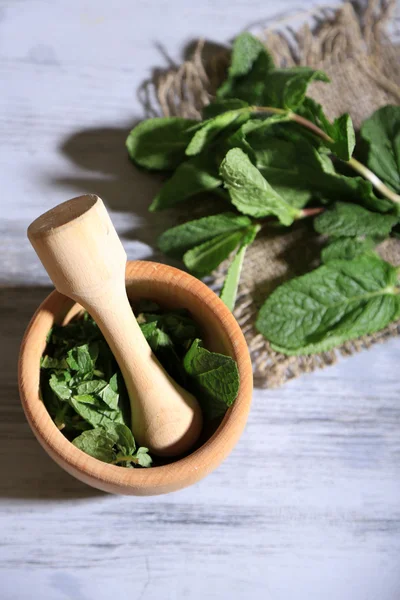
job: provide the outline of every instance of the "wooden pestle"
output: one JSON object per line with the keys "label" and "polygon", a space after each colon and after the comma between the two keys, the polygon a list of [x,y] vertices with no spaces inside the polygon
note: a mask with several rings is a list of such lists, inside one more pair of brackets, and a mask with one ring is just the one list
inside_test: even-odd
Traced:
{"label": "wooden pestle", "polygon": [[197,440],[202,426],[202,414],[196,399],[173,380],[164,370],[152,352],[140,329],[127,298],[125,283],[126,254],[101,198],[94,195],[86,195],[64,202],[37,218],[28,228],[28,237],[58,291],[76,301],[86,309],[97,323],[109,345],[121,369],[129,394],[132,417],[132,430],[137,443],[148,448],[155,454],[163,456],[177,456],[189,450]]}

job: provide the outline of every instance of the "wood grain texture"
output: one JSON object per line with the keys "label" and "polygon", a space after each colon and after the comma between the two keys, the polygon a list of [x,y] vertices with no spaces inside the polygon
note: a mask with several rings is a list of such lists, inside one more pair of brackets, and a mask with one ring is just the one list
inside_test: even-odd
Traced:
{"label": "wood grain texture", "polygon": [[42,212],[71,196],[94,191],[107,201],[129,258],[162,258],[149,248],[170,217],[164,213],[147,215],[147,207],[160,182],[134,169],[125,156],[124,140],[128,129],[144,112],[135,92],[154,67],[180,61],[185,46],[197,35],[223,43],[246,26],[317,5],[317,1],[271,3],[218,0],[188,3],[183,0],[109,3],[104,0],[0,0],[0,178],[2,185],[0,220],[0,396],[0,576],[2,600],[31,600],[34,593],[43,600],[108,600],[112,595],[124,599],[246,600],[250,598],[272,600],[397,600],[400,596],[400,420],[398,371],[400,348],[398,339],[348,359],[331,368],[294,381],[281,390],[256,391],[247,428],[234,452],[216,471],[194,487],[163,497],[137,498],[108,496],[79,483],[56,465],[41,448],[30,431],[18,399],[16,369],[18,349],[24,329],[40,301],[49,293],[49,281],[26,239],[26,226]]}

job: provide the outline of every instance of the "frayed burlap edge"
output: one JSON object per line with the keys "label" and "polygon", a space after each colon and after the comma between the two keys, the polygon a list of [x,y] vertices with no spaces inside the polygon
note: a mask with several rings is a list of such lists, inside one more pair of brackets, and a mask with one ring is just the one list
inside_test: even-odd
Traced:
{"label": "frayed burlap edge", "polygon": [[[289,25],[283,30],[275,31],[273,26],[260,32],[259,36],[265,43],[274,58],[276,64],[283,67],[302,65],[327,69],[331,66],[354,60],[360,70],[380,88],[393,96],[396,102],[400,102],[400,91],[399,82],[393,81],[392,64],[382,64],[383,53],[397,46],[392,45],[385,34],[386,27],[396,4],[395,0],[369,0],[367,7],[361,15],[356,13],[352,4],[346,2],[338,10],[318,9],[309,14],[320,24],[306,23],[295,33]],[[163,116],[182,116],[188,118],[200,118],[202,107],[212,100],[216,90],[224,77],[229,63],[230,50],[222,47],[204,61],[205,40],[198,40],[191,60],[186,60],[178,67],[156,72],[153,78],[144,84],[145,96],[150,97],[149,87],[155,86],[155,94]],[[144,103],[152,113],[157,112],[148,100]],[[293,15],[292,20],[302,15]]]}
{"label": "frayed burlap edge", "polygon": [[[396,0],[370,0],[363,14],[357,14],[350,3],[346,3],[336,10],[323,9],[316,12],[312,23],[307,22],[294,32],[290,24],[283,24],[256,33],[266,44],[278,66],[305,65],[326,70],[332,81],[328,89],[319,83],[313,85],[309,94],[322,103],[331,117],[350,111],[356,127],[377,108],[386,104],[400,103],[400,47],[392,45],[384,33]],[[255,384],[260,387],[275,387],[294,377],[335,363],[339,355],[347,356],[400,334],[400,321],[392,324],[380,332],[346,343],[336,350],[309,356],[287,356],[273,351],[268,343],[256,330],[254,325],[257,313],[263,300],[278,284],[317,265],[319,250],[319,242],[309,227],[299,226],[292,231],[282,230],[267,232],[252,245],[246,254],[236,307],[234,312],[247,340],[253,364]],[[191,58],[178,67],[159,73],[152,83],[158,105],[165,116],[201,117],[201,108],[210,102],[226,71],[229,60],[229,49],[214,50],[210,57],[206,59],[204,41],[199,41]],[[397,240],[388,240],[379,249],[380,255],[393,264],[400,264],[400,250]],[[228,263],[226,261],[214,275],[213,287],[217,289],[222,285]],[[288,259],[289,254],[296,256],[295,264]],[[149,89],[144,86],[148,98]]]}

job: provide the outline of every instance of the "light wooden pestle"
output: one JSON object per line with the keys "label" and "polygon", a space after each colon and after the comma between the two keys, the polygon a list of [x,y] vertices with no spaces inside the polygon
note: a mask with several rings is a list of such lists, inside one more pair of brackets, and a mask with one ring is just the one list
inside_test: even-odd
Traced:
{"label": "light wooden pestle", "polygon": [[64,202],[39,217],[28,227],[28,237],[58,291],[76,301],[86,309],[98,324],[120,367],[129,393],[132,417],[132,430],[138,444],[148,447],[154,454],[165,456],[177,456],[189,450],[198,439],[202,426],[202,414],[196,399],[173,380],[164,370],[152,352],[140,329],[129,303],[125,287],[126,254],[101,198],[94,195],[86,195]]}

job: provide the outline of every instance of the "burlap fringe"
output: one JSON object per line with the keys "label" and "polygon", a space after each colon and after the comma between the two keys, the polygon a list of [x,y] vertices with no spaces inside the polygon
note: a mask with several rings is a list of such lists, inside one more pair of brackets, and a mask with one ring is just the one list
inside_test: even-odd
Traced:
{"label": "burlap fringe", "polygon": [[[265,42],[277,65],[284,67],[299,65],[306,65],[315,68],[326,68],[330,65],[337,65],[351,58],[355,59],[360,68],[382,88],[392,94],[400,101],[400,87],[392,81],[391,77],[377,67],[377,60],[380,56],[383,44],[387,43],[385,29],[395,7],[395,0],[370,0],[363,15],[357,15],[351,3],[346,3],[329,17],[325,10],[318,9],[310,15],[316,20],[325,19],[318,25],[306,23],[295,33],[291,30],[277,31],[272,27],[261,32],[259,37]],[[157,98],[162,114],[166,116],[182,116],[188,118],[200,118],[203,106],[209,103],[225,74],[229,59],[229,50],[223,49],[211,56],[206,65],[203,59],[204,40],[199,40],[194,51],[192,58],[183,62],[179,67],[160,72],[144,85],[150,87],[154,85]],[[299,13],[291,18],[298,18],[304,13]]]}
{"label": "burlap fringe", "polygon": [[[326,70],[331,77],[332,83],[328,90],[320,84],[313,84],[311,95],[322,102],[331,116],[350,109],[356,126],[375,109],[384,104],[400,102],[400,79],[398,47],[391,45],[385,34],[385,29],[395,6],[395,0],[370,0],[362,15],[356,13],[351,3],[345,3],[338,10],[320,9],[311,15],[312,22],[307,22],[295,31],[289,22],[277,24],[257,33],[267,46],[278,66],[306,65]],[[339,354],[347,356],[400,334],[400,322],[392,324],[382,331],[345,344],[337,350],[306,357],[289,357],[273,351],[267,341],[255,330],[254,323],[261,302],[279,283],[314,266],[308,258],[307,268],[291,268],[281,257],[295,243],[297,253],[306,255],[312,242],[310,232],[298,229],[291,232],[267,234],[253,244],[246,256],[235,314],[247,340],[253,362],[255,383],[258,387],[273,387],[301,374],[335,363]],[[229,52],[226,48],[215,51],[205,60],[205,43],[200,39],[191,58],[178,67],[162,72],[142,86],[149,114],[158,113],[153,104],[158,104],[163,115],[199,118],[203,106],[210,102],[226,71],[229,61]],[[399,264],[400,260],[398,242],[388,241],[379,250],[388,261]],[[215,274],[213,286],[217,288],[222,285],[227,266],[225,262]]]}

